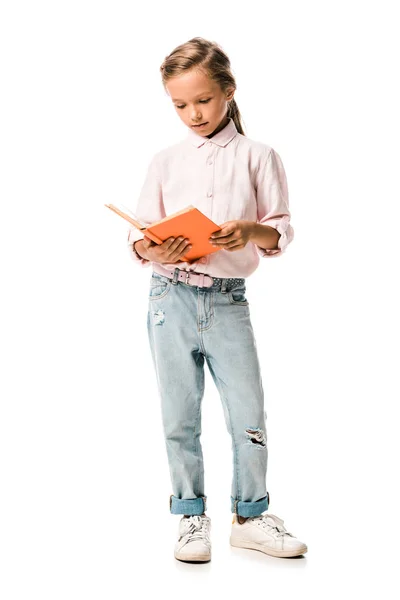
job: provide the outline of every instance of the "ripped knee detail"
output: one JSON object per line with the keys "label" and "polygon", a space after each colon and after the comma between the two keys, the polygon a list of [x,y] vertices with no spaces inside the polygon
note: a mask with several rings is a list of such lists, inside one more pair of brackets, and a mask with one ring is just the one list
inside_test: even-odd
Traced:
{"label": "ripped knee detail", "polygon": [[261,429],[257,428],[251,429],[253,428],[248,428],[245,430],[248,435],[250,443],[254,444],[258,446],[266,447],[267,442],[265,432]]}

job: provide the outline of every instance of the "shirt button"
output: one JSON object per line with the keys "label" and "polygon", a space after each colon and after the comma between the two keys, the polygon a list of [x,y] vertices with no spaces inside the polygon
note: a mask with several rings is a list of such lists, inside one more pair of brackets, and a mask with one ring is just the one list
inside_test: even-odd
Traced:
{"label": "shirt button", "polygon": [[206,260],[206,258],[202,258],[198,261],[201,263],[206,263],[207,258]]}
{"label": "shirt button", "polygon": [[208,191],[207,196],[210,197],[212,196],[212,191],[210,191],[212,190]]}
{"label": "shirt button", "polygon": [[212,165],[213,163],[212,159],[211,161],[210,159],[208,162],[208,165]]}

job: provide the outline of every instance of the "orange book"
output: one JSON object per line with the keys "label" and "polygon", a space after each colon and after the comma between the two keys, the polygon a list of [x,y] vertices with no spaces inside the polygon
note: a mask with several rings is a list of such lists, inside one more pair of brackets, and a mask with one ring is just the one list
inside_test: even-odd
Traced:
{"label": "orange book", "polygon": [[121,205],[106,204],[104,205],[125,219],[155,243],[160,245],[168,238],[182,236],[190,240],[192,246],[181,260],[184,262],[190,262],[206,255],[223,249],[219,247],[213,247],[209,241],[210,234],[222,229],[211,220],[207,216],[194,206],[190,205],[184,209],[167,216],[159,221],[155,222],[148,226],[145,226],[130,209]]}

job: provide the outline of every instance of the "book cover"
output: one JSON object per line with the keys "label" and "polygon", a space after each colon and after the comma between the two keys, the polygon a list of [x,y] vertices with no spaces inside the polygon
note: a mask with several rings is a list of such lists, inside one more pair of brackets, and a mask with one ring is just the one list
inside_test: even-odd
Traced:
{"label": "book cover", "polygon": [[192,205],[189,205],[183,209],[167,216],[162,219],[147,226],[137,218],[137,216],[129,209],[121,204],[120,205],[106,204],[105,206],[112,210],[125,219],[155,243],[160,244],[170,237],[177,237],[182,236],[189,239],[192,246],[181,260],[185,262],[190,262],[196,260],[201,257],[214,252],[221,251],[220,247],[217,248],[212,246],[209,241],[210,234],[222,229],[197,208]]}

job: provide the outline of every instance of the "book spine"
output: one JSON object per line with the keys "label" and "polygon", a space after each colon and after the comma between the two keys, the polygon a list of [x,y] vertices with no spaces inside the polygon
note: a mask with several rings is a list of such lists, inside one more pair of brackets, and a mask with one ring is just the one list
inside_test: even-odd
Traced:
{"label": "book spine", "polygon": [[142,233],[152,240],[155,243],[159,245],[163,243],[163,240],[161,239],[153,233],[152,233],[150,228],[145,228],[147,229],[142,230]]}

